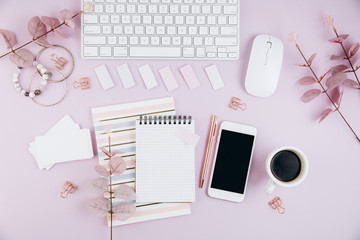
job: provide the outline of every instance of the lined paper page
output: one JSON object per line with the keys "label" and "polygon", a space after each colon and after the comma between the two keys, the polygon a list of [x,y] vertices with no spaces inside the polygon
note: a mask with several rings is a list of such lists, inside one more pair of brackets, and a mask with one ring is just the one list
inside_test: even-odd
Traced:
{"label": "lined paper page", "polygon": [[143,120],[141,125],[140,121],[136,121],[136,154],[137,158],[136,163],[136,181],[137,201],[142,202],[195,202],[195,157],[194,146],[185,142],[176,135],[179,128],[186,129],[194,133],[194,120],[189,124],[187,119],[186,123],[171,120],[172,124],[155,124],[156,121],[151,124],[145,124]]}
{"label": "lined paper page", "polygon": [[[134,188],[135,186],[135,121],[141,115],[175,115],[175,107],[173,97],[150,100],[102,107],[94,108],[92,110],[95,134],[98,148],[103,147],[108,148],[107,136],[105,132],[108,123],[110,124],[112,132],[111,135],[111,147],[112,151],[119,151],[123,152],[122,156],[126,162],[127,168],[125,172],[121,175],[113,177],[113,189],[122,184],[126,184]],[[191,213],[190,204],[186,203],[167,204],[161,203],[136,203],[136,213],[132,217],[125,221],[114,220],[112,225],[121,225],[169,217],[183,215]],[[102,151],[98,151],[99,163],[103,165],[107,164],[109,159]],[[114,199],[114,206],[122,201]],[[109,215],[107,220],[110,220]]]}

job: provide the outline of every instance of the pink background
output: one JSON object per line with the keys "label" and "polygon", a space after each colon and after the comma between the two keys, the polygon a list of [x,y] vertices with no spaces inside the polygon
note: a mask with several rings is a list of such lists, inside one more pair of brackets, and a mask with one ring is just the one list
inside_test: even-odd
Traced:
{"label": "pink background", "polygon": [[[90,108],[101,106],[169,96],[174,96],[178,113],[192,115],[197,123],[196,132],[202,137],[196,148],[196,179],[198,184],[206,143],[207,134],[212,114],[217,114],[220,120],[229,120],[252,125],[259,129],[245,202],[237,204],[211,198],[206,193],[205,189],[196,188],[196,202],[192,204],[192,215],[114,227],[114,239],[326,239],[336,239],[351,240],[360,239],[360,224],[359,157],[360,145],[338,115],[334,113],[320,125],[316,122],[323,109],[330,104],[323,95],[307,105],[298,100],[307,87],[297,85],[298,79],[311,73],[307,70],[294,65],[302,60],[295,47],[286,40],[289,32],[296,31],[300,36],[299,43],[308,57],[315,51],[319,54],[313,66],[318,71],[334,63],[328,60],[331,54],[341,54],[339,46],[330,43],[326,40],[335,36],[325,25],[323,19],[328,14],[333,14],[339,33],[351,33],[347,45],[360,40],[360,0],[298,1],[274,0],[241,0],[240,57],[239,61],[159,61],[81,60],[80,55],[80,18],[76,19],[77,28],[75,32],[62,29],[73,38],[66,40],[60,40],[51,35],[51,42],[63,45],[70,49],[75,58],[76,67],[68,83],[87,75],[91,81],[91,89],[86,91],[76,90],[70,87],[67,96],[61,104],[50,108],[41,107],[19,95],[13,87],[12,77],[15,67],[7,58],[0,59],[1,80],[0,85],[0,119],[1,129],[0,145],[3,153],[0,163],[1,196],[0,201],[0,240],[36,239],[109,239],[109,231],[104,219],[92,215],[87,208],[87,201],[98,196],[87,191],[88,182],[97,176],[93,169],[98,159],[59,164],[49,171],[40,171],[28,150],[28,144],[37,136],[42,135],[65,114],[69,114],[84,128],[93,128]],[[273,34],[284,41],[284,60],[278,87],[274,95],[264,100],[247,94],[244,88],[244,82],[252,41],[256,35],[262,33]],[[308,176],[302,184],[294,188],[277,188],[271,196],[263,193],[267,178],[264,166],[266,157],[273,149],[285,145],[293,145],[303,150],[308,156],[310,167]],[[27,21],[33,16],[57,16],[58,11],[67,8],[78,11],[80,7],[80,1],[63,0],[50,2],[43,0],[22,1],[2,0],[0,4],[0,28],[16,31],[19,44],[30,39],[26,29]],[[360,134],[360,93],[345,87],[342,110],[356,132]],[[166,65],[170,65],[181,87],[169,94],[156,71]],[[104,92],[95,78],[94,67],[106,63],[116,87]],[[202,68],[215,62],[225,82],[225,87],[214,92]],[[125,62],[129,64],[137,85],[132,89],[124,90],[114,67]],[[160,85],[152,90],[146,90],[136,68],[146,63],[150,64]],[[194,90],[189,90],[177,69],[186,64],[191,64],[202,85]],[[59,194],[66,179],[71,181],[80,188],[67,199],[60,198]],[[245,113],[227,108],[232,96],[239,97],[249,104]],[[280,196],[287,211],[283,216],[271,209],[267,204],[274,196]],[[29,49],[35,54],[40,48],[32,44]],[[24,71],[23,79],[28,78],[30,73]],[[6,51],[3,43],[0,47],[1,53]]]}

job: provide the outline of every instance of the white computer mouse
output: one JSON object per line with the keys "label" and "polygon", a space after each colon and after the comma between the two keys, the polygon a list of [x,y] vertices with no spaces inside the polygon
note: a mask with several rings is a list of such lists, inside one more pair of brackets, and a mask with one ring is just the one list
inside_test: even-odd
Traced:
{"label": "white computer mouse", "polygon": [[272,95],[276,89],[281,69],[283,57],[283,44],[280,39],[270,35],[258,35],[254,40],[249,60],[247,72],[245,80],[245,88],[247,92],[255,96],[262,97],[267,97]]}

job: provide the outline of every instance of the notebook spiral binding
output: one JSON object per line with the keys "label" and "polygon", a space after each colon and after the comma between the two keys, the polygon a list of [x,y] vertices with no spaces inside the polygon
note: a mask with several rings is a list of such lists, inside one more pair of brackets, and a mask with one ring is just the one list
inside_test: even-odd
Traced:
{"label": "notebook spiral binding", "polygon": [[155,124],[170,124],[191,124],[192,118],[191,116],[180,116],[182,115],[176,116],[145,116],[141,115],[140,118],[139,124],[145,124],[143,125],[149,124],[149,125],[153,124],[157,125]]}

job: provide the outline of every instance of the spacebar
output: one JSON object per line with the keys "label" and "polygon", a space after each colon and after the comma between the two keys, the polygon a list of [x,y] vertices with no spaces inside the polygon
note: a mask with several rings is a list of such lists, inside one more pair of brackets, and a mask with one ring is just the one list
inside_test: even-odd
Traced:
{"label": "spacebar", "polygon": [[130,47],[130,56],[133,57],[181,57],[181,48],[171,47]]}

